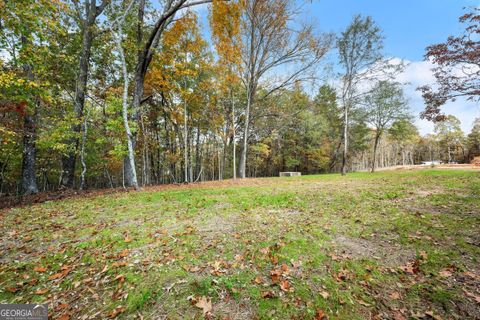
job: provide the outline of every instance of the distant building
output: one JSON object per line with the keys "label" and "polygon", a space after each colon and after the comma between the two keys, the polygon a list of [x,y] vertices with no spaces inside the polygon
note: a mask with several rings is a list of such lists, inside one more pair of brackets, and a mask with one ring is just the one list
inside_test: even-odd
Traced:
{"label": "distant building", "polygon": [[424,165],[438,165],[442,164],[442,161],[438,160],[435,160],[431,161],[422,161],[421,164]]}

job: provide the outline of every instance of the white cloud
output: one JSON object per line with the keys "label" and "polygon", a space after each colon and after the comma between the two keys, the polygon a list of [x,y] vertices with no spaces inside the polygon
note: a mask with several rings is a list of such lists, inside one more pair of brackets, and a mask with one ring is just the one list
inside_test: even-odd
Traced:
{"label": "white cloud", "polygon": [[[435,85],[435,79],[431,70],[434,66],[430,61],[406,61],[408,64],[404,72],[397,76],[397,80],[403,83],[407,83],[404,88],[405,94],[409,101],[410,107],[415,115],[416,117],[416,123],[422,135],[423,135],[433,132],[433,123],[419,118],[419,114],[425,107],[423,99],[420,92],[415,90],[420,86],[425,85]],[[466,135],[469,133],[472,127],[474,119],[480,116],[480,107],[478,104],[468,101],[464,98],[460,98],[453,102],[447,102],[442,108],[444,113],[456,116],[462,122],[462,129]]]}

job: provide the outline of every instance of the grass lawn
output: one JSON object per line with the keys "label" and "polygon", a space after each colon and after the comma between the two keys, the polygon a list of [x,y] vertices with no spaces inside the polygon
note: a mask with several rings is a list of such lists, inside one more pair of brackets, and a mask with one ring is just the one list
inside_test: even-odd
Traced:
{"label": "grass lawn", "polygon": [[480,319],[480,175],[479,171],[439,170],[424,170],[350,174],[346,176],[326,175],[206,183],[191,187],[147,188],[140,192],[119,192],[113,194],[76,198],[2,210],[0,214],[0,303],[47,303],[53,319],[284,319]]}

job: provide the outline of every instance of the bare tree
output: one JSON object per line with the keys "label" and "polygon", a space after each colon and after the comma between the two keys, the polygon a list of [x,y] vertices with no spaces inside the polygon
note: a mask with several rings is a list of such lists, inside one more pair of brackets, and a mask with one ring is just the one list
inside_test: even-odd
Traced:
{"label": "bare tree", "polygon": [[[311,26],[305,25],[296,30],[289,23],[298,13],[291,0],[248,0],[243,15],[242,35],[243,45],[242,55],[243,71],[242,80],[246,90],[246,105],[244,121],[243,139],[241,147],[239,169],[239,177],[246,178],[246,166],[249,131],[252,108],[256,100],[261,100],[257,96],[257,89],[261,81],[269,77],[269,83],[264,82],[267,92],[264,96],[268,96],[275,91],[285,88],[297,82],[314,79],[313,73],[310,73],[330,48],[332,40],[330,35],[315,37]],[[273,72],[283,66],[283,76],[272,76]]]}
{"label": "bare tree", "polygon": [[380,80],[375,86],[370,93],[365,96],[366,103],[364,110],[366,113],[366,121],[373,126],[375,130],[373,154],[371,168],[371,172],[375,172],[376,158],[379,141],[385,131],[394,121],[408,118],[408,113],[407,102],[405,98],[400,84],[391,82],[384,80]]}
{"label": "bare tree", "polygon": [[381,52],[383,45],[383,37],[380,29],[374,22],[371,17],[364,18],[359,15],[357,15],[346,29],[340,36],[337,41],[340,64],[344,67],[344,72],[341,78],[341,94],[340,98],[343,106],[344,115],[343,124],[343,155],[341,172],[343,176],[348,171],[346,167],[348,152],[348,136],[349,114],[352,108],[356,107],[361,100],[361,85],[365,80],[369,80],[374,73],[371,69],[379,65],[383,58]]}

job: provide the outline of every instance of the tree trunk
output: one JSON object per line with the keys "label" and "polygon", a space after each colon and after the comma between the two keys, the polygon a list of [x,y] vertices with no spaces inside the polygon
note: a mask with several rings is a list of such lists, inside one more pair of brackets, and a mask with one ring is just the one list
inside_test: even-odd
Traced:
{"label": "tree trunk", "polygon": [[233,166],[233,178],[235,181],[237,173],[236,170],[236,138],[235,119],[235,103],[234,98],[233,91],[231,91],[232,109],[232,122],[233,150],[233,160],[232,158]]}
{"label": "tree trunk", "polygon": [[188,135],[187,128],[187,104],[185,100],[184,103],[184,182],[188,184],[188,140],[187,133]]}
{"label": "tree trunk", "polygon": [[[83,115],[88,77],[89,69],[89,62],[93,38],[93,32],[97,16],[103,11],[104,5],[97,7],[95,0],[85,0],[85,18],[82,22],[82,49],[81,47],[78,75],[75,87],[74,112],[76,119],[81,119]],[[72,188],[74,184],[74,180],[76,160],[76,156],[79,145],[79,135],[81,131],[81,123],[74,123],[71,128],[73,135],[66,143],[70,146],[69,152],[65,155],[62,156],[62,167],[61,186],[69,188]]]}
{"label": "tree trunk", "polygon": [[132,132],[131,132],[128,120],[128,90],[129,84],[128,75],[125,58],[121,41],[121,32],[119,32],[115,37],[117,49],[119,54],[122,66],[122,70],[124,83],[122,103],[122,115],[127,138],[127,142],[128,154],[127,159],[124,160],[124,167],[125,177],[129,186],[133,186],[137,190],[139,189],[136,172],[134,156],[134,145]]}
{"label": "tree trunk", "polygon": [[345,105],[344,120],[343,140],[344,147],[343,149],[343,153],[342,164],[341,173],[342,175],[346,175],[346,165],[348,149],[348,105]]}
{"label": "tree trunk", "polygon": [[372,174],[375,170],[376,162],[376,157],[378,145],[379,140],[380,136],[380,133],[377,132],[375,136],[375,139],[373,153],[373,158],[371,168],[371,169]]}
{"label": "tree trunk", "polygon": [[[36,98],[35,100],[32,113],[29,109],[24,117],[23,136],[22,174],[22,179],[21,192],[26,195],[38,193],[38,190],[36,178],[36,130],[38,115],[38,102]],[[25,64],[23,68],[29,80],[33,81],[34,77],[31,65]],[[25,35],[21,37],[22,45],[28,45],[29,41]]]}
{"label": "tree trunk", "polygon": [[87,168],[86,169],[85,154],[85,150],[86,140],[88,129],[88,111],[87,109],[87,114],[85,117],[83,127],[83,131],[81,149],[81,154],[80,152],[81,159],[82,169],[80,181],[80,190],[83,190],[85,186],[85,176]]}
{"label": "tree trunk", "polygon": [[37,107],[38,106],[34,106],[34,110],[32,115],[27,114],[24,116],[23,139],[23,147],[22,170],[22,194],[28,195],[38,193],[38,189],[36,179],[36,143],[35,145],[36,137]]}
{"label": "tree trunk", "polygon": [[447,147],[448,159],[448,164],[452,163],[451,162],[451,150],[450,145],[451,144],[447,143]]}
{"label": "tree trunk", "polygon": [[247,105],[245,113],[245,126],[241,152],[240,156],[240,160],[239,171],[240,178],[245,178],[246,176],[246,162],[247,154],[248,140],[249,120],[251,104],[252,104],[253,94],[251,88],[248,89],[247,98]]}

